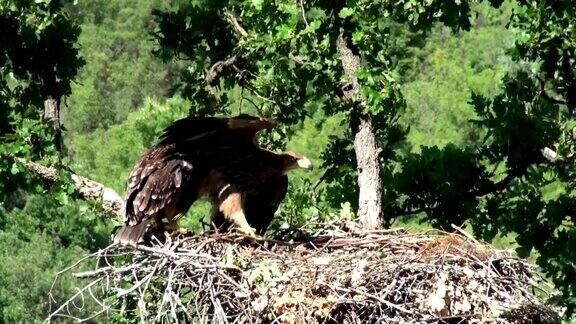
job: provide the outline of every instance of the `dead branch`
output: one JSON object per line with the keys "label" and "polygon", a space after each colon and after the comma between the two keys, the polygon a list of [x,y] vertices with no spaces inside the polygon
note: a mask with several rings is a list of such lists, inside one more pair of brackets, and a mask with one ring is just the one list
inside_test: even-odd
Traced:
{"label": "dead branch", "polygon": [[553,163],[557,162],[560,158],[558,154],[553,150],[548,147],[543,147],[545,148],[541,149],[541,152],[544,158]]}
{"label": "dead branch", "polygon": [[226,19],[232,26],[236,33],[242,37],[248,37],[248,33],[246,31],[240,24],[236,18],[230,11],[225,11],[224,15]]}
{"label": "dead branch", "polygon": [[231,56],[225,60],[216,62],[205,74],[204,81],[206,85],[214,86],[219,79],[221,74],[224,69],[225,68],[230,66],[236,63],[237,59],[236,56]]}
{"label": "dead branch", "polygon": [[300,8],[303,20],[307,28],[309,26],[308,22],[306,18],[306,14],[303,2],[303,0],[299,0]]}
{"label": "dead branch", "polygon": [[[104,210],[108,215],[115,216],[122,216],[122,211],[124,203],[123,199],[112,189],[100,183],[74,173],[71,173],[72,182],[82,199],[90,200],[98,202],[101,202]],[[38,163],[26,160],[22,158],[13,157],[14,160],[24,165],[31,171],[36,174],[49,183],[54,183],[58,181],[59,177],[57,169],[44,166]]]}

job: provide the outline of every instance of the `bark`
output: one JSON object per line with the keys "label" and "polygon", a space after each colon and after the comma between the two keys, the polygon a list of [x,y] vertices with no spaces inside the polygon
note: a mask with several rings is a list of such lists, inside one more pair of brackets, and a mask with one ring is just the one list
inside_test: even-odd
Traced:
{"label": "bark", "polygon": [[50,95],[44,102],[44,112],[43,116],[44,120],[51,124],[54,129],[55,135],[55,144],[58,152],[62,152],[62,133],[60,119],[60,102],[59,98],[55,98]]}
{"label": "bark", "polygon": [[544,158],[553,163],[558,162],[558,161],[560,158],[558,154],[553,150],[548,147],[543,147],[545,148],[541,149],[541,152]]}
{"label": "bark", "polygon": [[376,138],[373,130],[372,121],[369,115],[362,113],[362,107],[365,103],[365,99],[360,92],[360,84],[356,74],[362,63],[360,56],[354,53],[351,48],[350,43],[345,34],[345,29],[341,27],[337,42],[337,49],[344,72],[348,78],[349,82],[342,90],[344,100],[353,101],[358,100],[354,108],[352,115],[352,121],[354,137],[354,148],[356,157],[358,173],[359,196],[358,207],[358,216],[362,227],[366,229],[371,229],[380,227],[382,223],[381,212],[381,204],[382,194],[380,174],[380,167],[378,159],[379,151]]}
{"label": "bark", "polygon": [[224,69],[231,66],[235,64],[237,60],[236,56],[231,56],[225,60],[216,62],[205,74],[204,81],[206,85],[213,86],[217,84]]}
{"label": "bark", "polygon": [[224,14],[225,18],[232,26],[235,31],[239,36],[241,38],[243,38],[248,37],[248,33],[246,31],[231,12],[227,11]]}
{"label": "bark", "polygon": [[[73,184],[76,188],[80,197],[86,200],[90,200],[102,203],[104,211],[110,216],[122,216],[124,203],[123,199],[112,189],[107,187],[102,184],[79,175],[72,173],[71,176]],[[47,167],[37,163],[19,158],[15,158],[15,160],[25,165],[27,168],[35,173],[50,184],[57,182],[59,178],[57,170],[53,168]]]}

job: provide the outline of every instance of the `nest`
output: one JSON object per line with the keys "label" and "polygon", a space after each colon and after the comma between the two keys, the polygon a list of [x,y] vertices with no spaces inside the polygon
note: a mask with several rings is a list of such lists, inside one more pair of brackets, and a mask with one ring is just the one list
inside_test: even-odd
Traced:
{"label": "nest", "polygon": [[[59,274],[59,278],[70,272],[83,283],[76,293],[53,310],[47,321],[63,315],[81,320],[103,316],[131,317],[146,322],[256,322],[300,323],[305,322],[385,323],[424,322],[475,322],[486,321],[534,323],[560,323],[560,316],[538,298],[546,297],[551,290],[535,276],[531,265],[508,252],[495,250],[474,240],[463,232],[452,234],[440,232],[412,233],[402,230],[375,231],[355,233],[323,230],[302,241],[281,241],[263,238],[254,240],[235,234],[207,234],[169,239],[165,242],[129,248],[114,245],[87,256]],[[79,314],[88,299],[93,301],[92,313],[83,318]],[[92,263],[93,271],[75,272],[84,263]]]}

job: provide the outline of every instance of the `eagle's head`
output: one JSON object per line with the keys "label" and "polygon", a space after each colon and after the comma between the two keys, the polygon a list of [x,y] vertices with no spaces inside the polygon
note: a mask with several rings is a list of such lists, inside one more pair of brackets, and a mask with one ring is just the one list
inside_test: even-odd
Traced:
{"label": "eagle's head", "polygon": [[287,152],[283,154],[284,167],[283,168],[284,172],[282,173],[285,174],[291,170],[300,169],[312,170],[313,166],[310,160],[301,154],[294,152]]}

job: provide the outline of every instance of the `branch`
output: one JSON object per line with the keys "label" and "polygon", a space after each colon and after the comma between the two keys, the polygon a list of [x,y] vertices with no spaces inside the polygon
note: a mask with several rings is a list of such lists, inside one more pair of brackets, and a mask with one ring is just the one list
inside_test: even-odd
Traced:
{"label": "branch", "polygon": [[296,63],[300,65],[303,65],[307,63],[307,58],[301,55],[294,55],[293,53],[289,53],[288,55],[289,59],[290,59]]}
{"label": "branch", "polygon": [[204,80],[206,85],[210,85],[211,86],[215,84],[219,79],[220,75],[224,68],[228,67],[236,63],[237,59],[238,58],[234,55],[224,60],[216,62],[205,74]]}
{"label": "branch", "polygon": [[[495,183],[490,184],[478,189],[462,193],[454,198],[463,201],[480,197],[505,189],[518,174],[510,174],[500,181]],[[434,206],[425,207],[409,210],[402,210],[395,213],[395,217],[401,215],[405,216],[410,215],[414,215],[423,212],[427,213],[444,208],[444,203],[440,203]],[[544,147],[540,151],[543,157],[551,163],[555,163],[561,161],[562,157],[556,152],[548,147]]]}
{"label": "branch", "polygon": [[303,5],[303,0],[300,0],[299,3],[300,3],[300,7],[303,20],[307,28],[308,26],[309,28],[309,26],[308,22],[306,18],[304,4]]}
{"label": "branch", "polygon": [[[104,211],[108,214],[122,216],[122,212],[124,203],[123,199],[112,189],[100,183],[74,173],[71,173],[72,182],[82,199],[96,201],[102,203]],[[59,179],[58,171],[54,168],[44,166],[40,164],[17,157],[13,157],[13,159],[22,164],[49,183],[56,183]]]}
{"label": "branch", "polygon": [[560,99],[557,99],[553,97],[546,91],[545,86],[545,82],[540,76],[536,75],[536,77],[540,82],[540,94],[545,98],[553,103],[557,104],[566,105],[568,104],[568,102]]}
{"label": "branch", "polygon": [[316,191],[319,186],[327,177],[329,173],[329,171],[331,171],[337,167],[334,165],[329,166],[331,167],[327,167],[317,181],[313,184],[312,189],[314,191]]}
{"label": "branch", "polygon": [[246,31],[240,24],[236,18],[230,11],[225,11],[224,15],[227,21],[231,24],[233,28],[236,32],[238,34],[242,37],[248,37],[248,33]]}
{"label": "branch", "polygon": [[341,27],[336,44],[338,54],[340,58],[343,69],[350,82],[350,83],[342,88],[343,96],[345,100],[351,100],[354,95],[360,93],[360,85],[356,74],[361,65],[361,61],[359,56],[355,55],[351,49],[348,45],[344,35],[345,31],[343,27]]}
{"label": "branch", "polygon": [[553,163],[554,163],[561,159],[561,157],[553,150],[548,147],[543,147],[545,148],[541,149],[541,152],[544,158]]}

